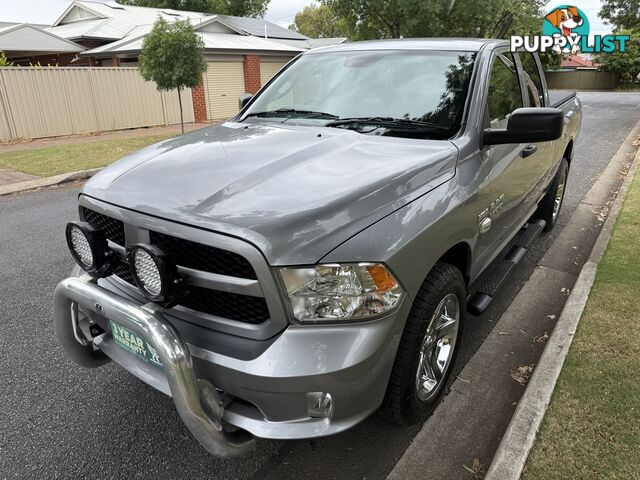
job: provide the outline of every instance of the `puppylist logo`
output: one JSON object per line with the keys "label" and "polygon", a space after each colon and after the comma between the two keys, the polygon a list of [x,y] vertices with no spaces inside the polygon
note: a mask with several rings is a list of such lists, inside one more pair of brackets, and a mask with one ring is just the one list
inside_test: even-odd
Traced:
{"label": "puppylist logo", "polygon": [[542,35],[530,36],[511,36],[511,48],[513,52],[524,49],[529,52],[544,52],[551,50],[556,53],[611,53],[615,51],[623,52],[630,37],[626,35],[595,35],[590,38],[590,28],[588,19],[584,12],[576,6],[564,5],[552,9],[545,17],[542,29]]}

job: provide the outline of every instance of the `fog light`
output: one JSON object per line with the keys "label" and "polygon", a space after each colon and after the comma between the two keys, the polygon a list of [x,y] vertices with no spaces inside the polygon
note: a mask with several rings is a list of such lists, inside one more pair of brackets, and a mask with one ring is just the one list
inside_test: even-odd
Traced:
{"label": "fog light", "polygon": [[74,259],[82,269],[94,277],[99,278],[110,273],[112,268],[111,259],[112,253],[108,247],[106,237],[102,231],[94,229],[90,224],[83,222],[69,222],[66,227],[66,238],[69,249]]}
{"label": "fog light", "polygon": [[129,249],[128,256],[131,273],[140,291],[148,300],[161,304],[166,307],[174,306],[183,293],[183,279],[179,276],[176,266],[171,257],[155,246],[143,244],[136,244]]}
{"label": "fog light", "polygon": [[307,394],[308,413],[311,418],[330,418],[333,411],[333,406],[331,394],[323,392],[311,392]]}

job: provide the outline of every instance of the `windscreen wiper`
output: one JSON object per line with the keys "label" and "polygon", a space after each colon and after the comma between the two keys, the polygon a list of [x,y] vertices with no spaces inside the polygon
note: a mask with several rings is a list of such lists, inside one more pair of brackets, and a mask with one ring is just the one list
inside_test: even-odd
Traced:
{"label": "windscreen wiper", "polygon": [[277,110],[256,112],[249,113],[245,118],[254,117],[275,117],[284,116],[288,117],[301,116],[309,118],[330,119],[338,119],[339,117],[330,113],[308,110],[303,110],[288,108],[282,108]]}
{"label": "windscreen wiper", "polygon": [[384,127],[388,126],[392,127],[396,126],[401,127],[426,128],[444,130],[449,130],[450,127],[441,125],[435,123],[417,120],[389,117],[353,117],[351,118],[340,118],[327,123],[325,126],[330,127],[336,127],[350,125],[378,125]]}

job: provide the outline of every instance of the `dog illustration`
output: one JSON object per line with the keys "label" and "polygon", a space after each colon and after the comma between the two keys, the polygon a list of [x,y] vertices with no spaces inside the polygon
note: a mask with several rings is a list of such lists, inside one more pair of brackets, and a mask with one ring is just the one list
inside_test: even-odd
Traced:
{"label": "dog illustration", "polygon": [[[582,25],[584,21],[580,15],[577,7],[573,6],[568,6],[564,8],[558,8],[552,11],[544,17],[552,24],[552,25],[560,31],[563,36],[567,37],[571,36],[574,29]],[[572,49],[573,54],[577,53],[579,49],[576,45]],[[554,47],[555,52],[560,54],[560,47]]]}

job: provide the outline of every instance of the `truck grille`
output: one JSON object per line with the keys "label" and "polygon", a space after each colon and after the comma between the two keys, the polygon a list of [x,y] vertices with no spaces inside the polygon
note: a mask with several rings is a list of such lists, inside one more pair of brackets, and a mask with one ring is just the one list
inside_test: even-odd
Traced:
{"label": "truck grille", "polygon": [[150,231],[150,243],[158,247],[165,252],[170,252],[177,265],[198,270],[224,275],[255,280],[257,276],[251,264],[243,257],[235,253],[183,239],[155,232]]}
{"label": "truck grille", "polygon": [[217,291],[195,286],[188,286],[188,293],[185,298],[180,301],[180,305],[194,310],[221,317],[252,324],[259,324],[269,319],[269,312],[264,298],[253,297],[226,292]]}
{"label": "truck grille", "polygon": [[107,239],[121,246],[125,246],[125,234],[124,225],[122,221],[115,219],[83,207],[84,220],[96,229],[103,230]]}
{"label": "truck grille", "polygon": [[[257,280],[256,272],[249,261],[239,254],[218,248],[155,232],[149,230],[150,242],[172,256],[178,266],[211,273],[248,279]],[[189,285],[187,294],[178,305],[203,313],[250,324],[260,324],[271,318],[265,298],[227,292]],[[121,246],[125,246],[125,230],[123,222],[83,207],[84,219],[96,229],[102,229],[109,240]],[[112,274],[132,286],[136,286],[126,258],[118,258]]]}
{"label": "truck grille", "polygon": [[133,275],[131,274],[128,262],[121,259],[117,259],[113,272],[113,276],[114,275],[133,286],[135,285],[135,281]]}

